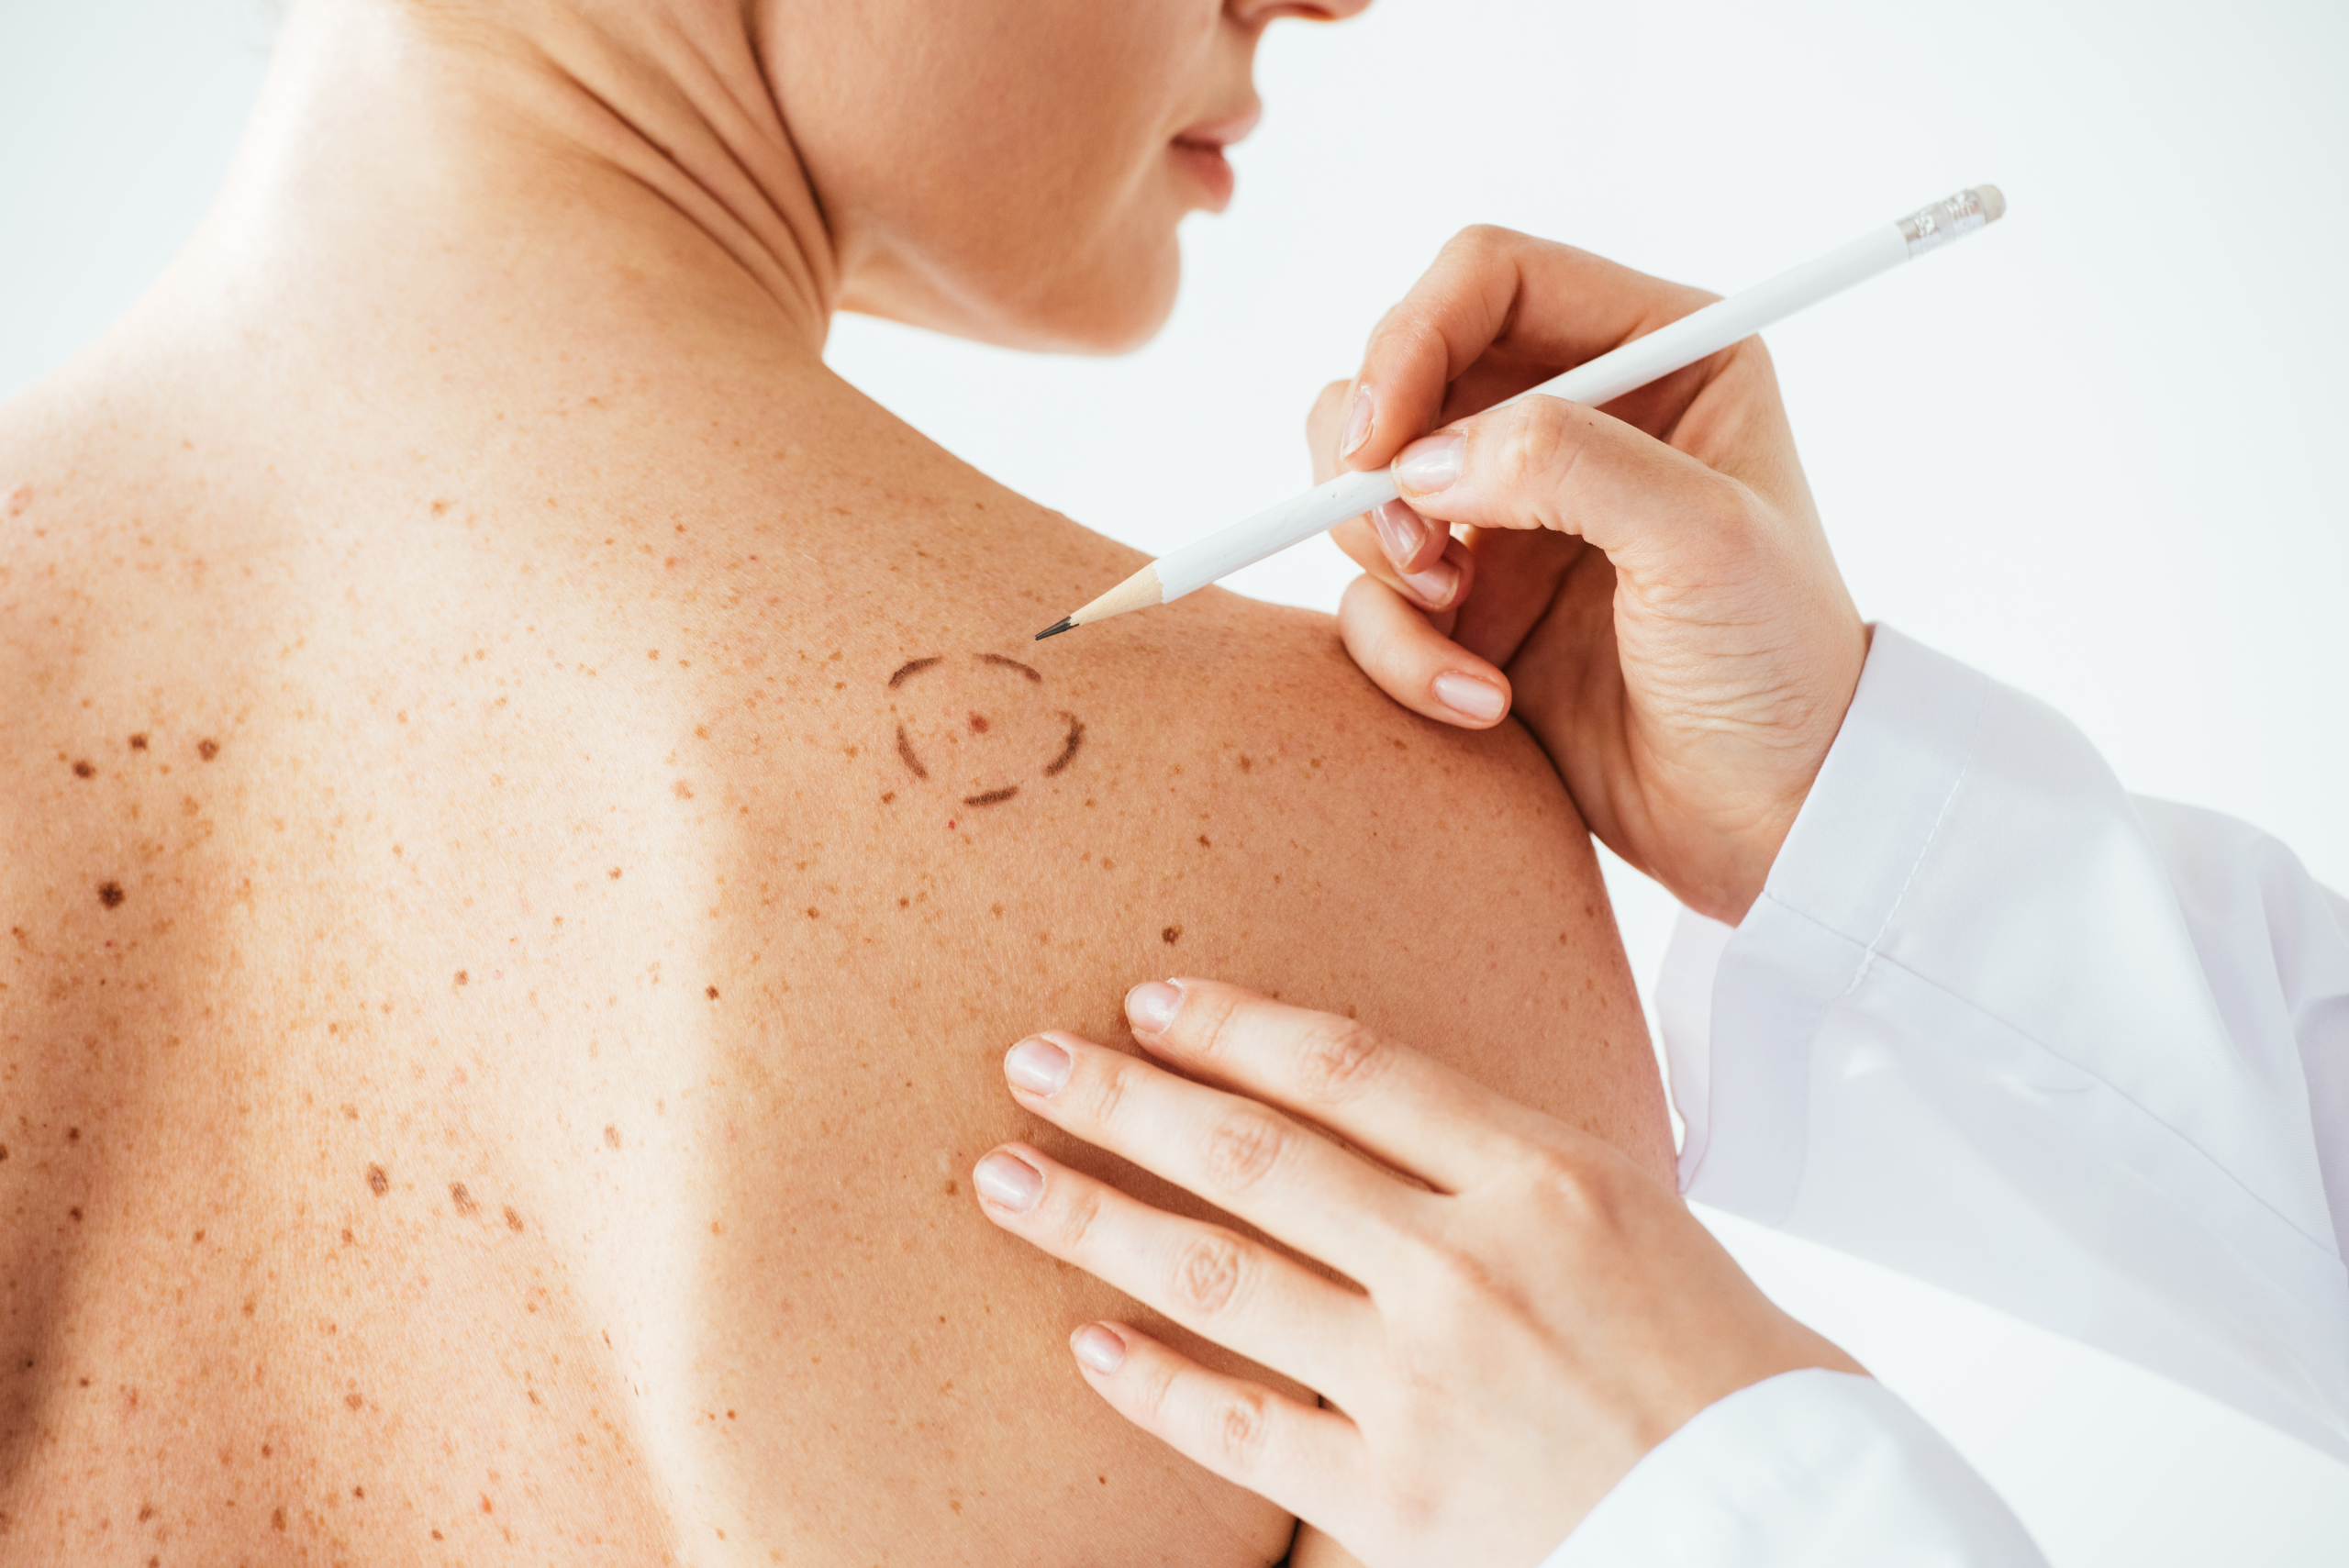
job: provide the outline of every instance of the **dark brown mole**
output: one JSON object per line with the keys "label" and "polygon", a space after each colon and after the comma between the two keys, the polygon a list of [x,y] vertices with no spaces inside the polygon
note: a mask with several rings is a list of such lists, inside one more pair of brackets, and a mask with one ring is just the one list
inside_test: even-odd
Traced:
{"label": "dark brown mole", "polygon": [[220,749],[217,740],[208,738],[199,740],[197,747],[199,757],[204,761],[208,762],[217,757]]}
{"label": "dark brown mole", "polygon": [[131,750],[143,751],[149,749],[149,737],[145,732],[132,734],[128,739],[128,745]]}
{"label": "dark brown mole", "polygon": [[913,659],[902,665],[892,673],[887,682],[888,688],[895,688],[907,679],[941,662],[943,658],[938,655]]}
{"label": "dark brown mole", "polygon": [[466,1185],[462,1183],[451,1183],[449,1189],[452,1203],[460,1215],[469,1217],[477,1212],[478,1205],[472,1197]]}
{"label": "dark brown mole", "polygon": [[1162,942],[1172,945],[1178,941],[1182,934],[1182,928],[1178,925],[1171,925],[1162,929]]}
{"label": "dark brown mole", "polygon": [[77,1127],[69,1127],[67,1130],[67,1140],[69,1143],[78,1143],[81,1134],[81,1129]]}
{"label": "dark brown mole", "polygon": [[126,895],[125,891],[118,883],[110,881],[101,884],[96,892],[103,906],[109,909],[115,908],[124,902]]}
{"label": "dark brown mole", "polygon": [[983,715],[974,712],[968,715],[968,726],[974,733],[982,734],[986,733],[989,728],[989,722]]}
{"label": "dark brown mole", "polygon": [[900,723],[896,728],[896,749],[901,759],[917,779],[928,779],[927,770],[915,752],[904,725]]}
{"label": "dark brown mole", "polygon": [[985,806],[1001,803],[1015,797],[1019,792],[1019,786],[1013,785],[963,797],[963,804],[967,806]]}
{"label": "dark brown mole", "polygon": [[1074,760],[1084,740],[1085,727],[1075,716],[1063,711],[1058,716],[1066,722],[1068,728],[1062,752],[1043,768],[1044,776],[1055,776],[1065,769]]}
{"label": "dark brown mole", "polygon": [[368,1187],[374,1195],[380,1197],[387,1194],[389,1186],[388,1178],[384,1167],[379,1164],[371,1163],[366,1167],[365,1177]]}
{"label": "dark brown mole", "polygon": [[77,777],[86,780],[95,776],[96,770],[94,764],[86,760],[78,760],[72,763],[72,772]]}
{"label": "dark brown mole", "polygon": [[1042,677],[1037,671],[1022,662],[996,653],[984,652],[977,656],[984,662],[1018,671],[1032,683],[1041,684]]}
{"label": "dark brown mole", "polygon": [[719,989],[714,985],[710,985],[706,988],[706,995],[707,998],[713,1001],[719,998]]}

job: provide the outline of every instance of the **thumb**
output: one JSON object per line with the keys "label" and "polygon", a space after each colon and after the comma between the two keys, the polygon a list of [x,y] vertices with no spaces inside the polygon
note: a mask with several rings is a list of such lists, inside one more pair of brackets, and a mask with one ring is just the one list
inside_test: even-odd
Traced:
{"label": "thumb", "polygon": [[1600,549],[1631,579],[1681,575],[1667,568],[1719,557],[1721,546],[1751,525],[1755,499],[1741,483],[1600,410],[1539,395],[1462,420],[1402,450],[1392,466],[1397,489],[1415,511],[1432,519],[1488,528],[1544,529],[1582,538]]}

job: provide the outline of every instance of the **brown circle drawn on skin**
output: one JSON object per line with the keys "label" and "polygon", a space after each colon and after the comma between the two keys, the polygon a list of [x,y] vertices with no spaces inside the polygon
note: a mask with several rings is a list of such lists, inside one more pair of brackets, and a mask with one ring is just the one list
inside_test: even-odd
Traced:
{"label": "brown circle drawn on skin", "polygon": [[[1053,752],[1041,762],[1039,772],[1042,777],[1056,777],[1074,762],[1083,744],[1086,728],[1074,713],[1052,708],[1060,736]],[[969,663],[979,670],[997,670],[1015,674],[1030,685],[1042,686],[1046,678],[1031,665],[993,651],[971,654]],[[895,728],[895,748],[901,762],[915,780],[930,781],[932,771],[920,753],[906,723],[899,719]],[[987,782],[985,785],[960,797],[963,806],[994,806],[1018,797],[1021,783],[1008,779]],[[947,655],[928,655],[908,660],[888,676],[887,688],[896,692],[949,662]],[[973,708],[966,713],[961,724],[973,736],[987,735],[998,722]]]}

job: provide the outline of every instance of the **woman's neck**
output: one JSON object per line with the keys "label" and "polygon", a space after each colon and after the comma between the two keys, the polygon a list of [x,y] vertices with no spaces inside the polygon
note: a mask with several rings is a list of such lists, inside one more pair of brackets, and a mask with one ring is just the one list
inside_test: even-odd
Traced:
{"label": "woman's neck", "polygon": [[762,75],[740,6],[721,0],[512,7],[512,19],[388,0],[302,0],[288,21],[260,106],[224,195],[179,271],[181,303],[264,299],[271,312],[335,319],[358,309],[480,306],[503,289],[525,292],[535,304],[642,314],[815,363],[841,287],[832,235]]}

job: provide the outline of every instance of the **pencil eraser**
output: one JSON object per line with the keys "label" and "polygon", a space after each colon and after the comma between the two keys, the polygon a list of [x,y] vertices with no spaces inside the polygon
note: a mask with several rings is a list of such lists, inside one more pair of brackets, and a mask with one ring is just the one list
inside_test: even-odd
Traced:
{"label": "pencil eraser", "polygon": [[2002,193],[1996,185],[1983,184],[1974,188],[1980,201],[1986,223],[1998,221],[2004,214],[2007,204]]}

